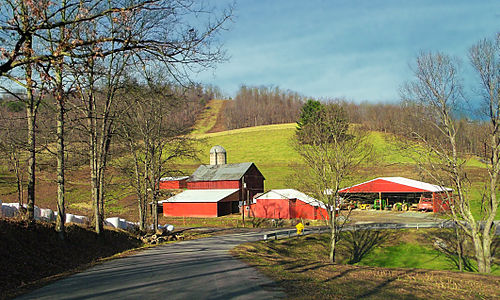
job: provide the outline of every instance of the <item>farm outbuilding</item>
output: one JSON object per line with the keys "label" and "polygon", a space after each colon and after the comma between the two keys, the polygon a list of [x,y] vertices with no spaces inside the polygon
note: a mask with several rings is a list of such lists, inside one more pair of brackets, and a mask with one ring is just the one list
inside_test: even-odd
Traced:
{"label": "farm outbuilding", "polygon": [[169,190],[174,189],[183,189],[187,188],[187,181],[189,177],[190,176],[182,176],[180,177],[165,177],[160,179],[159,186],[160,189],[165,189]]}
{"label": "farm outbuilding", "polygon": [[326,205],[320,201],[309,196],[299,191],[292,189],[278,189],[274,190],[271,190],[254,198],[253,203],[245,207],[246,215],[250,217],[281,219],[291,219],[300,218],[313,220],[328,219],[328,213]]}
{"label": "farm outbuilding", "polygon": [[446,200],[451,193],[452,189],[402,177],[381,177],[375,179],[342,189],[339,192],[340,196],[351,201],[355,201],[369,203],[377,199],[385,200],[390,206],[399,203],[417,204],[420,199],[426,199],[433,202],[433,212],[438,212],[448,210],[449,206]]}
{"label": "farm outbuilding", "polygon": [[238,210],[238,202],[239,200],[238,189],[214,189],[210,190],[187,190],[168,199],[161,201],[164,216],[205,217],[217,217],[229,214]]}
{"label": "farm outbuilding", "polygon": [[234,213],[238,213],[240,204],[248,202],[255,195],[264,191],[264,177],[255,164],[251,162],[227,164],[226,150],[221,146],[214,146],[210,151],[210,165],[200,165],[194,173],[188,178],[168,178],[164,182],[165,186],[172,187],[179,187],[187,189],[183,192],[161,202],[164,216],[216,217]]}

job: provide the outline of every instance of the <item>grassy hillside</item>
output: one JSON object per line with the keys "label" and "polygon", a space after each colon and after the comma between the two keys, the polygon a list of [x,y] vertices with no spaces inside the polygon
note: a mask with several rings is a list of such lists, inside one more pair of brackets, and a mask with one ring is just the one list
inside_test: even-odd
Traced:
{"label": "grassy hillside", "polygon": [[[200,155],[198,160],[185,160],[177,162],[179,169],[190,175],[200,163],[209,164],[209,149],[215,145],[220,145],[227,149],[228,163],[254,162],[266,178],[265,189],[286,188],[297,188],[297,181],[300,181],[303,164],[300,157],[293,148],[291,140],[295,133],[296,123],[260,126],[219,132],[212,132],[221,129],[221,112],[227,100],[213,100],[208,103],[206,108],[196,125],[192,135],[200,140],[199,151]],[[417,169],[408,151],[403,151],[396,145],[394,136],[379,132],[368,132],[368,138],[373,147],[375,163],[363,166],[354,172],[355,176],[344,184],[348,185],[382,176],[401,176],[424,181],[428,180]],[[90,215],[92,206],[90,200],[89,175],[88,165],[68,172],[67,201],[69,212]],[[108,198],[106,205],[109,215],[120,215],[132,219],[136,219],[136,207],[133,191],[124,187],[124,179],[116,170],[110,169],[108,173],[111,177],[111,184],[107,186]],[[54,173],[46,170],[38,172],[37,197],[37,204],[43,207],[56,208],[56,189]],[[15,177],[3,166],[0,170],[0,199],[6,202],[16,201]],[[468,164],[468,175],[474,186],[472,196],[479,200],[479,192],[485,173],[484,167],[476,160],[471,160]],[[472,206],[479,212],[479,206],[476,201]],[[496,217],[500,218],[500,212]]]}
{"label": "grassy hillside", "polygon": [[[227,151],[228,163],[249,162],[254,162],[261,171],[266,179],[265,184],[265,189],[287,188],[294,188],[300,173],[303,163],[299,155],[293,148],[291,140],[295,133],[296,123],[260,126],[213,133],[198,134],[194,135],[204,141],[199,147],[200,155],[200,161],[191,160],[179,162],[180,167],[188,174],[194,170],[200,163],[209,164],[209,149],[215,145],[222,145]],[[368,132],[368,140],[373,145],[374,162],[360,167],[346,184],[348,185],[383,176],[401,176],[424,181],[431,181],[422,175],[411,156],[411,152],[403,150],[397,144],[397,139],[392,135],[379,132]],[[472,206],[477,214],[480,208],[479,203],[480,192],[485,174],[484,165],[475,159],[470,159],[467,164],[468,176],[473,186],[472,194],[473,200]],[[500,211],[496,217],[500,218]]]}
{"label": "grassy hillside", "polygon": [[[296,123],[260,126],[213,133],[194,135],[203,140],[203,144],[199,147],[201,163],[209,163],[209,149],[214,145],[222,145],[227,151],[228,163],[247,162],[255,162],[266,178],[266,188],[270,189],[287,187],[288,178],[294,174],[293,169],[303,163],[299,155],[293,148],[291,140],[295,133]],[[371,167],[361,167],[356,173],[355,181],[375,178],[379,176],[407,176],[417,179],[424,179],[418,173],[410,152],[401,150],[395,143],[392,135],[379,132],[368,132],[368,141],[373,147],[373,156],[376,160]],[[195,161],[180,161],[186,171],[199,163]],[[471,160],[468,167],[480,172],[480,164],[475,160]]]}

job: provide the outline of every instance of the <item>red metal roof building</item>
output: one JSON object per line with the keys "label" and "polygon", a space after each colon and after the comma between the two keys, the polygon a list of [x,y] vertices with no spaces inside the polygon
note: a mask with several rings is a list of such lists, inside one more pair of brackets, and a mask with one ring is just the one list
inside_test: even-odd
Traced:
{"label": "red metal roof building", "polygon": [[396,202],[417,203],[420,198],[425,198],[432,199],[433,203],[433,211],[437,212],[449,209],[447,201],[449,195],[451,196],[452,189],[419,181],[401,177],[382,177],[339,190],[339,193],[342,197],[352,199],[369,201],[375,199],[386,199],[391,205]]}
{"label": "red metal roof building", "polygon": [[299,191],[292,189],[278,189],[276,190],[271,190],[255,198],[252,204],[245,207],[246,215],[250,217],[281,219],[291,219],[300,218],[314,220],[327,219],[329,218],[327,209],[325,204]]}

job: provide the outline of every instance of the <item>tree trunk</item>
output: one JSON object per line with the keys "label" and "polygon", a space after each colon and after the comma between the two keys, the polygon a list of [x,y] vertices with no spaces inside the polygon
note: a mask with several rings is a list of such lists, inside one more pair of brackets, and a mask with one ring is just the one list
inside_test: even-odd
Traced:
{"label": "tree trunk", "polygon": [[482,241],[477,231],[473,229],[472,232],[472,239],[474,246],[475,251],[475,255],[478,266],[478,272],[483,273],[485,273],[487,268],[485,262],[484,250],[483,248]]}
{"label": "tree trunk", "polygon": [[[27,216],[30,221],[34,219],[35,189],[35,180],[36,172],[35,168],[36,164],[36,137],[35,132],[36,116],[32,101],[32,94],[31,96],[31,100],[28,100],[27,109],[28,133],[28,150],[29,154],[27,162],[27,169],[28,173],[27,184]],[[30,97],[30,92],[28,92],[28,97]]]}
{"label": "tree trunk", "polygon": [[58,213],[56,221],[56,231],[61,239],[65,238],[65,186],[65,146],[64,141],[65,111],[63,79],[63,63],[61,58],[56,69],[56,97],[58,110],[57,123],[57,196],[57,207]]}
{"label": "tree trunk", "polygon": [[152,205],[153,221],[153,225],[155,232],[158,228],[158,209],[157,200],[158,202],[157,195],[157,191],[153,191],[153,201]]}
{"label": "tree trunk", "polygon": [[454,225],[457,242],[457,253],[458,257],[459,271],[462,272],[463,272],[463,239],[459,231],[460,229],[456,223],[456,220],[455,223],[455,227]]}
{"label": "tree trunk", "polygon": [[[26,102],[26,106],[28,137],[28,151],[29,153],[27,163],[28,176],[27,183],[27,214],[28,220],[34,220],[35,190],[35,184],[36,172],[35,168],[36,164],[36,114],[38,106],[38,102],[34,98],[33,92],[32,71],[32,65],[27,65],[25,69],[26,89],[27,97]],[[31,56],[32,42],[31,35],[26,43],[28,48],[27,57]]]}
{"label": "tree trunk", "polygon": [[330,244],[330,248],[329,259],[331,263],[335,263],[336,248],[337,234],[337,230],[335,222],[336,222],[335,218],[336,218],[335,214],[335,210],[332,212],[330,212],[330,225],[331,231]]}
{"label": "tree trunk", "polygon": [[100,216],[100,200],[99,196],[100,194],[99,189],[97,169],[98,169],[97,154],[96,132],[95,128],[96,126],[94,98],[92,94],[88,95],[87,120],[88,129],[89,137],[89,141],[90,145],[89,148],[90,164],[91,186],[91,193],[93,206],[94,210],[94,214],[95,230],[97,234],[101,233],[102,228],[101,224],[102,224]]}
{"label": "tree trunk", "polygon": [[64,229],[65,217],[65,159],[64,136],[64,103],[62,97],[60,93],[58,101],[59,107],[57,123],[57,198],[58,200],[57,205],[58,213],[56,221],[56,230],[58,233],[60,238],[64,240],[65,234]]}

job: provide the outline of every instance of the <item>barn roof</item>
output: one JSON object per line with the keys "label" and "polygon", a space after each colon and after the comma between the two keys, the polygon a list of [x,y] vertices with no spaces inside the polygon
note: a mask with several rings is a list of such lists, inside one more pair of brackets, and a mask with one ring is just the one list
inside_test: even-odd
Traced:
{"label": "barn roof", "polygon": [[189,181],[209,181],[232,180],[238,180],[242,178],[252,166],[256,166],[251,162],[244,163],[229,164],[211,165],[200,165],[196,171],[190,177]]}
{"label": "barn roof", "polygon": [[297,199],[302,201],[313,206],[319,206],[324,208],[326,207],[324,203],[316,199],[309,196],[304,193],[294,189],[274,189],[262,194],[254,199]]}
{"label": "barn roof", "polygon": [[452,189],[436,185],[423,182],[402,177],[381,177],[349,187],[339,190],[339,193],[403,193],[426,192],[446,192],[452,191]]}
{"label": "barn roof", "polygon": [[159,201],[159,203],[167,202],[170,203],[204,203],[208,202],[213,203],[218,202],[231,195],[239,191],[238,189],[211,189],[209,190],[186,190],[176,195],[165,200]]}
{"label": "barn roof", "polygon": [[173,176],[171,177],[164,177],[159,180],[162,181],[177,181],[184,180],[189,178],[189,176],[176,176],[178,177]]}

